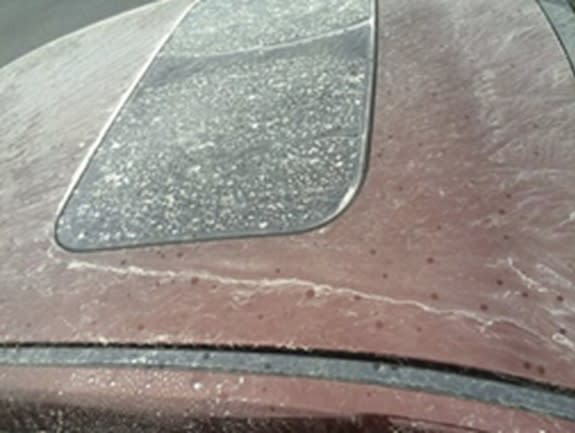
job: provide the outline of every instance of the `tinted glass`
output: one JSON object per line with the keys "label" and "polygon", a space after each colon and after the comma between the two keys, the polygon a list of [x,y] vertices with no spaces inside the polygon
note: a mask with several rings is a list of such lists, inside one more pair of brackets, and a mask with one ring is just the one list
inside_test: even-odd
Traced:
{"label": "tinted glass", "polygon": [[299,232],[322,225],[340,213],[350,202],[361,182],[366,162],[374,62],[374,2],[370,0],[300,0],[288,2],[278,0],[238,1],[230,9],[228,0],[200,2],[179,25],[112,124],[67,203],[57,227],[58,240],[68,249],[83,250],[172,242]]}

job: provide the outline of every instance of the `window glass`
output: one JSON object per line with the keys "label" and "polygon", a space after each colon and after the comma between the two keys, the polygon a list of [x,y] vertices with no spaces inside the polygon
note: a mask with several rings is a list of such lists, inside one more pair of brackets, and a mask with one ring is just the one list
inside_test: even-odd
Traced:
{"label": "window glass", "polygon": [[257,0],[242,0],[230,7],[228,0],[201,1],[185,18],[158,55],[102,140],[69,198],[57,225],[57,238],[64,247],[75,250],[85,250],[234,237],[291,233],[312,229],[333,219],[348,205],[360,186],[366,163],[374,66],[374,0]]}

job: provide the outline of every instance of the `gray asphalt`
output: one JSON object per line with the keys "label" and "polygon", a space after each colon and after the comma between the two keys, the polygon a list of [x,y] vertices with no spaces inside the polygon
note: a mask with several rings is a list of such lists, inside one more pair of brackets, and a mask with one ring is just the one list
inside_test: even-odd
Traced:
{"label": "gray asphalt", "polygon": [[0,67],[10,62],[32,50],[48,42],[68,33],[103,19],[155,0],[0,0]]}

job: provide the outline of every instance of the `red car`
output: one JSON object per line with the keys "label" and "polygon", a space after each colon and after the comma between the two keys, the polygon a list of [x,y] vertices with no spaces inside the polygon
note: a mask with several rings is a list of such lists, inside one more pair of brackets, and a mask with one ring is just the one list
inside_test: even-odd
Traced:
{"label": "red car", "polygon": [[575,82],[571,61],[575,58],[575,15],[567,0],[520,1],[392,0],[167,0],[127,12],[64,36],[0,68],[0,431],[282,431],[435,432],[575,432]]}

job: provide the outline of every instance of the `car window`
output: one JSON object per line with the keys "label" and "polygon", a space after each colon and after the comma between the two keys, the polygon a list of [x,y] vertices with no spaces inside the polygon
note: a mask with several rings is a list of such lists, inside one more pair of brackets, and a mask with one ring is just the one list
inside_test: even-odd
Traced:
{"label": "car window", "polygon": [[240,1],[232,10],[226,0],[214,0],[194,7],[161,51],[103,138],[70,198],[57,225],[57,240],[68,249],[84,250],[233,237],[293,233],[315,228],[333,219],[347,207],[360,186],[366,166],[374,68],[374,0],[300,0],[287,3],[278,0]]}

